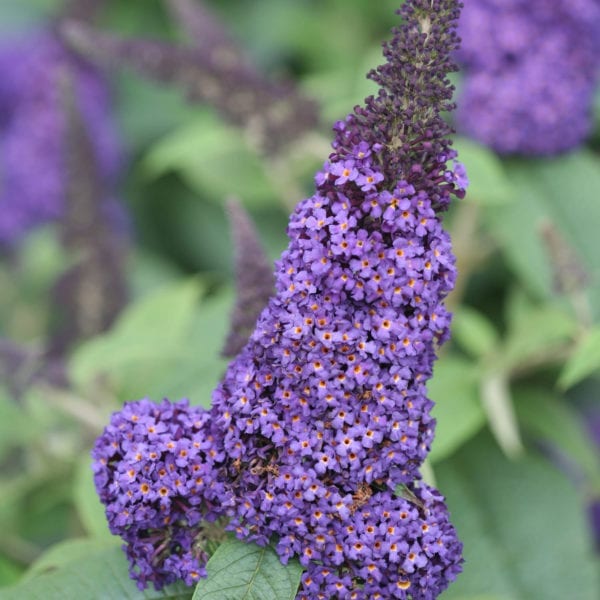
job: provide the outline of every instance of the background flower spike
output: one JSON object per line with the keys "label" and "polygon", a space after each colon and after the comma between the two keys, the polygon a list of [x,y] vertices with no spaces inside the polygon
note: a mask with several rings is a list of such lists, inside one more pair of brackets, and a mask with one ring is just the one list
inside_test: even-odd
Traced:
{"label": "background flower spike", "polygon": [[98,159],[77,100],[72,76],[66,70],[60,83],[66,120],[66,173],[65,208],[59,226],[62,245],[75,262],[55,283],[52,293],[57,318],[49,344],[49,354],[53,357],[63,355],[73,343],[87,339],[104,331],[109,327],[126,303],[127,293],[124,271],[126,247],[122,210],[113,199],[107,199],[107,190],[99,171]]}
{"label": "background flower spike", "polygon": [[246,343],[255,326],[260,313],[266,306],[270,297],[274,292],[274,280],[272,265],[263,248],[260,239],[248,213],[237,199],[232,198],[227,201],[227,210],[235,251],[236,299],[231,318],[230,329],[221,354],[226,357],[233,357],[237,355]]}
{"label": "background flower spike", "polygon": [[[71,46],[88,58],[111,67],[129,66],[145,76],[166,83],[181,86],[187,93],[190,101],[210,104],[229,122],[243,129],[251,145],[269,154],[273,154],[303,133],[316,125],[318,116],[316,104],[298,91],[292,84],[272,81],[266,78],[245,61],[239,62],[242,52],[236,49],[230,57],[234,60],[224,59],[222,53],[213,51],[213,47],[189,47],[175,46],[165,42],[143,39],[126,39],[110,34],[100,32],[83,23],[72,21],[63,24],[61,28],[62,35]],[[223,47],[231,47],[228,37],[224,37]]]}

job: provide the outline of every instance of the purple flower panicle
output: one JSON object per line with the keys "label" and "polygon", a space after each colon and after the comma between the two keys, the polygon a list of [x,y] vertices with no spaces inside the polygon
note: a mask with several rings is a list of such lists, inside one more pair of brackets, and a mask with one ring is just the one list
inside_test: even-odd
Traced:
{"label": "purple flower panicle", "polygon": [[457,115],[460,130],[503,154],[521,153],[534,155],[553,154],[578,146],[592,127],[591,110],[594,90],[599,68],[600,42],[600,4],[595,0],[473,0],[467,3],[461,17],[459,32],[463,41],[458,57],[465,71],[464,88]]}
{"label": "purple flower panicle", "polygon": [[2,73],[0,88],[0,165],[2,172],[0,187],[0,245],[14,244],[30,229],[45,222],[59,219],[64,212],[67,174],[66,155],[66,119],[63,94],[65,77],[72,80],[77,98],[77,102],[94,143],[95,154],[102,176],[109,180],[115,176],[120,160],[120,152],[110,117],[108,92],[105,83],[96,71],[76,58],[50,33],[39,33],[10,43],[5,41],[0,48],[0,62]]}
{"label": "purple flower panicle", "polygon": [[120,412],[113,414],[110,423],[96,442],[92,453],[95,487],[105,509],[111,533],[122,537],[125,542],[124,548],[130,563],[130,574],[142,590],[151,582],[158,589],[179,579],[190,585],[206,574],[204,566],[208,558],[207,545],[210,541],[211,524],[221,516],[229,505],[228,494],[214,476],[213,463],[219,459],[211,430],[209,413],[200,407],[189,406],[185,399],[174,404],[165,399],[160,405],[145,399],[126,404]]}
{"label": "purple flower panicle", "polygon": [[[374,496],[394,512],[404,500],[393,498],[397,483],[410,484],[420,478],[419,469],[429,451],[435,428],[425,384],[431,376],[437,346],[448,338],[450,317],[442,302],[454,285],[455,268],[448,235],[443,229],[439,214],[454,195],[461,195],[467,180],[462,165],[447,166],[454,157],[440,113],[450,107],[451,88],[445,74],[453,68],[448,57],[456,45],[455,26],[458,2],[415,0],[402,8],[405,23],[384,50],[389,62],[371,75],[382,87],[381,93],[335,126],[334,152],[316,177],[316,192],[297,206],[287,227],[290,241],[276,267],[276,293],[259,318],[254,333],[213,394],[213,414],[225,458],[221,479],[231,480],[236,504],[229,526],[241,538],[264,544],[279,538],[277,550],[283,562],[294,556],[308,569],[298,598],[364,598],[372,596],[423,599],[435,598],[460,571],[461,548],[440,499],[435,514],[446,523],[443,568],[430,556],[422,555],[418,584],[406,578],[406,569],[382,554],[376,567],[384,574],[370,580],[365,572],[367,556],[344,547],[341,555],[323,546],[358,524],[364,503]],[[323,567],[330,573],[325,583],[310,574]],[[405,548],[401,564],[412,551]]]}

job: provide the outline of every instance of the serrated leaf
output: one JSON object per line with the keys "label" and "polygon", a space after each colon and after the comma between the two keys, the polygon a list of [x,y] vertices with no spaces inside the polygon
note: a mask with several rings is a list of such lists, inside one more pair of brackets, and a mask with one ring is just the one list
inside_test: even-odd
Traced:
{"label": "serrated leaf", "polygon": [[499,342],[499,337],[494,325],[483,314],[476,310],[467,306],[460,306],[455,311],[452,322],[452,339],[463,349],[474,357],[479,358],[489,355],[497,346]]}
{"label": "serrated leaf", "polygon": [[297,561],[291,561],[284,566],[271,546],[260,547],[255,544],[248,544],[235,539],[227,539],[217,550],[207,564],[208,577],[198,583],[192,600],[294,600],[303,570]]}
{"label": "serrated leaf", "polygon": [[507,174],[502,163],[494,152],[484,146],[462,137],[454,139],[454,147],[458,152],[460,162],[465,165],[469,179],[469,188],[465,201],[473,201],[486,205],[504,204],[515,200],[515,194]]}
{"label": "serrated leaf", "polygon": [[488,434],[482,433],[451,458],[438,465],[436,472],[440,489],[446,497],[452,520],[464,545],[464,571],[442,596],[443,600],[463,600],[472,596],[496,595],[509,600],[596,600],[600,595],[600,578],[592,551],[591,538],[581,501],[576,491],[555,467],[537,455],[527,455],[517,461],[509,461],[501,454]]}
{"label": "serrated leaf", "polygon": [[485,415],[479,402],[478,377],[476,366],[466,360],[450,355],[446,355],[436,365],[433,377],[428,384],[428,394],[436,404],[431,412],[437,421],[435,438],[429,458],[433,463],[449,456],[477,432],[485,423]]}
{"label": "serrated leaf", "polygon": [[159,600],[191,600],[192,590],[182,585],[171,586],[159,592],[151,588],[141,592],[129,577],[127,570],[127,561],[123,552],[119,546],[98,542],[91,544],[69,542],[59,548],[47,559],[45,572],[34,576],[15,586],[2,591],[2,600]]}
{"label": "serrated leaf", "polygon": [[600,327],[596,327],[591,330],[579,341],[575,350],[566,363],[559,377],[559,386],[563,389],[567,389],[578,383],[600,369]]}

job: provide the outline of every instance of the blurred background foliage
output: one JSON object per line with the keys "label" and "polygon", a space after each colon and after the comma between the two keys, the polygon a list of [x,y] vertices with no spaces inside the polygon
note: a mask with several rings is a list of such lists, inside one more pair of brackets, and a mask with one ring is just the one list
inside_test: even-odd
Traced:
{"label": "blurred background foliage", "polygon": [[[123,199],[128,217],[129,247],[124,265],[129,301],[108,330],[76,343],[57,364],[49,364],[45,351],[56,320],[50,294],[55,280],[71,266],[74,256],[62,246],[56,223],[36,229],[0,257],[0,531],[0,586],[10,586],[25,577],[31,588],[0,588],[0,597],[105,598],[107,569],[113,569],[117,598],[155,598],[161,594],[138,592],[127,578],[125,562],[108,533],[102,511],[94,493],[88,454],[93,440],[124,401],[140,398],[185,397],[205,406],[227,362],[220,357],[234,296],[232,242],[223,203],[232,196],[239,197],[253,218],[269,256],[274,260],[286,245],[286,219],[295,202],[311,193],[312,177],[327,156],[330,126],[375,89],[363,75],[380,61],[380,40],[387,39],[397,2],[349,0],[215,0],[208,2],[261,71],[272,77],[288,77],[318,103],[320,125],[271,156],[260,153],[236,127],[225,122],[212,107],[188,103],[184,91],[143,77],[130,68],[109,69],[115,113],[126,156],[116,196]],[[600,416],[600,251],[597,228],[600,223],[600,105],[596,102],[596,129],[583,147],[552,158],[503,158],[472,140],[456,136],[456,147],[472,181],[466,199],[456,202],[446,217],[458,260],[460,281],[449,302],[455,314],[452,341],[443,348],[429,387],[439,425],[426,473],[445,494],[465,549],[465,571],[442,597],[448,600],[593,600],[600,597],[600,571],[590,507],[600,500],[600,454],[591,433]],[[98,28],[125,36],[146,37],[181,43],[185,37],[160,0],[111,0],[100,9]],[[41,26],[62,10],[59,0],[0,2],[0,35],[4,38]],[[36,584],[35,574],[51,570],[53,578]],[[96,582],[90,587],[78,587],[77,579]]]}

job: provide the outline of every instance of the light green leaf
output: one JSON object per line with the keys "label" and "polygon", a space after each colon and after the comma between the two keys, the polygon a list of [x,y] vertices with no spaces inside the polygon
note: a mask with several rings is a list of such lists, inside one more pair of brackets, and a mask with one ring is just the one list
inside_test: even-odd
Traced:
{"label": "light green leaf", "polygon": [[429,395],[436,404],[431,412],[437,421],[435,438],[429,458],[432,462],[436,462],[450,455],[475,434],[485,423],[485,415],[481,407],[479,400],[477,367],[473,364],[460,358],[447,354],[436,364],[433,377],[428,384]]}
{"label": "light green leaf", "polygon": [[499,336],[494,326],[485,316],[475,309],[463,305],[457,308],[454,314],[452,322],[452,339],[467,352],[476,358],[480,358],[490,354],[497,346],[499,342]]}
{"label": "light green leaf", "polygon": [[447,498],[452,520],[464,545],[464,571],[442,596],[443,600],[460,600],[476,595],[497,595],[508,600],[595,600],[600,597],[600,579],[581,500],[571,485],[556,468],[537,455],[528,455],[515,462],[507,460],[500,452],[489,435],[483,432],[451,458],[436,466],[439,487]]}
{"label": "light green leaf", "polygon": [[151,587],[143,592],[137,589],[135,582],[129,578],[126,558],[121,549],[113,544],[98,541],[89,544],[82,540],[65,542],[38,566],[41,572],[17,585],[2,591],[2,600],[153,600],[157,599],[172,600],[190,600],[192,594],[190,589],[182,585],[175,585],[158,592]]}
{"label": "light green leaf", "polygon": [[91,468],[91,458],[88,456],[83,456],[78,462],[75,473],[73,495],[78,514],[87,533],[95,537],[114,539],[109,530],[103,506],[99,499],[94,486],[92,469]]}
{"label": "light green leaf", "polygon": [[30,567],[24,576],[24,580],[29,580],[38,576],[50,573],[60,569],[69,564],[77,561],[86,556],[90,556],[100,552],[117,548],[121,545],[121,541],[117,536],[100,540],[97,538],[75,538],[62,541],[52,546],[41,555]]}
{"label": "light green leaf", "polygon": [[191,187],[204,193],[208,192],[219,200],[230,195],[237,195],[249,204],[262,205],[272,204],[276,195],[262,161],[248,146],[239,130],[219,122],[209,111],[189,121],[154,145],[144,160],[144,167],[150,176],[156,177],[170,171],[178,171]]}
{"label": "light green leaf", "polygon": [[297,561],[291,561],[286,565],[282,564],[272,547],[260,547],[254,544],[248,544],[235,539],[228,539],[217,550],[207,564],[208,577],[197,584],[193,600],[294,600],[303,570]]}
{"label": "light green leaf", "polygon": [[171,398],[188,397],[191,403],[208,407],[210,406],[212,392],[223,375],[228,361],[219,356],[228,330],[229,315],[233,302],[233,295],[231,289],[226,289],[202,302],[190,326],[189,334],[185,346],[185,354],[170,373],[157,382],[156,386],[148,388],[146,393],[152,397],[166,396]]}
{"label": "light green leaf", "polygon": [[582,380],[600,369],[600,327],[596,327],[589,331],[578,343],[574,353],[570,357],[564,367],[560,375],[559,384],[561,388],[566,389],[578,383]]}
{"label": "light green leaf", "polygon": [[554,353],[559,361],[561,355],[556,351],[569,343],[576,333],[578,328],[576,321],[564,310],[554,305],[534,303],[529,300],[521,290],[516,290],[511,294],[507,307],[508,332],[500,359],[504,369],[521,369],[528,363],[536,364],[551,359]]}
{"label": "light green leaf", "polygon": [[186,354],[185,340],[196,309],[201,290],[199,283],[196,279],[183,283],[179,282],[146,296],[126,309],[114,327],[108,332],[85,343],[76,350],[70,363],[70,374],[74,383],[84,389],[99,376],[108,377],[123,395],[134,397],[140,393],[144,395],[153,382],[160,382],[170,368]]}
{"label": "light green leaf", "polygon": [[454,142],[454,147],[458,152],[458,160],[465,165],[469,181],[468,191],[465,200],[491,205],[503,204],[515,200],[515,194],[507,174],[504,169],[503,165],[495,153],[484,146],[462,137],[457,137]]}

